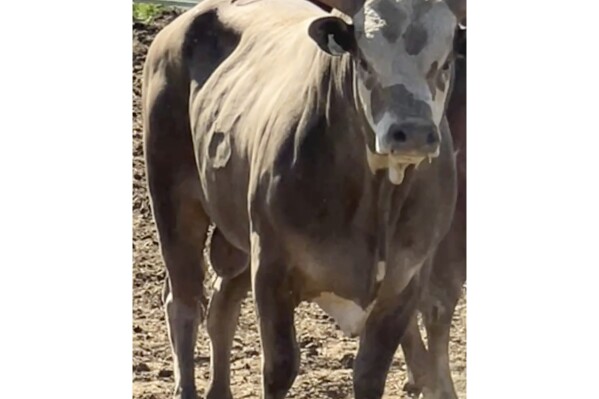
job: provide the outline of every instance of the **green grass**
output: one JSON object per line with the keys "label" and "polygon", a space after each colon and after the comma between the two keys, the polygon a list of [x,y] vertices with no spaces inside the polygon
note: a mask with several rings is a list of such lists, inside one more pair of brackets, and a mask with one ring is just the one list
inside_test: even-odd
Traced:
{"label": "green grass", "polygon": [[133,3],[133,19],[138,22],[149,23],[151,22],[165,10],[163,6],[155,4],[141,3]]}

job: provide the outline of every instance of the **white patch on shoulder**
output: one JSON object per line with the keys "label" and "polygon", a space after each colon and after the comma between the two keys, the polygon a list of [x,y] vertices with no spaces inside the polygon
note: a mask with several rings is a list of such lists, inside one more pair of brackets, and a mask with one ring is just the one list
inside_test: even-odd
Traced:
{"label": "white patch on shoulder", "polygon": [[351,337],[355,337],[359,335],[364,327],[366,321],[376,302],[376,300],[371,303],[365,310],[354,302],[340,297],[326,291],[313,300],[330,316],[333,317],[345,335]]}

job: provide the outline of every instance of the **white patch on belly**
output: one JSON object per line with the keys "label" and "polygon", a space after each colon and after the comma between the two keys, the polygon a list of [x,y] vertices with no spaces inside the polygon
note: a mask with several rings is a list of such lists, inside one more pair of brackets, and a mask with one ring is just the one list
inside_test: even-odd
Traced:
{"label": "white patch on belly", "polygon": [[371,303],[365,310],[351,300],[344,299],[329,292],[325,292],[313,300],[330,316],[333,317],[345,335],[350,337],[354,337],[359,335],[364,327],[366,321],[376,302],[376,300]]}
{"label": "white patch on belly", "polygon": [[222,282],[222,278],[217,276],[213,283],[213,289],[216,291],[220,291],[221,289]]}

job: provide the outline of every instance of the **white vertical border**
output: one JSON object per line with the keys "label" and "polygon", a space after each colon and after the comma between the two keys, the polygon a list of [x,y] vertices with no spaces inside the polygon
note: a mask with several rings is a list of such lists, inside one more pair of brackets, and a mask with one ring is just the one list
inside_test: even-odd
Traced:
{"label": "white vertical border", "polygon": [[[2,322],[0,326],[0,397],[126,398],[131,396],[131,4],[126,1],[79,2],[11,2],[2,6],[0,73],[0,229]],[[468,24],[468,139],[468,248],[468,395],[469,399],[596,397],[597,319],[599,169],[596,151],[599,146],[597,55],[597,7],[594,2],[571,0],[567,2],[517,1],[487,2],[470,0]]]}
{"label": "white vertical border", "polygon": [[469,0],[468,37],[468,266],[468,399],[597,397],[598,318],[599,246],[599,129],[597,122],[599,111],[597,64],[599,58],[598,3],[585,1],[490,1]]}
{"label": "white vertical border", "polygon": [[3,3],[0,7],[0,163],[0,284],[2,311],[0,326],[0,397],[55,398],[130,398],[132,374],[132,272],[131,218],[132,166],[132,67],[131,2],[119,0],[83,1],[18,1]]}

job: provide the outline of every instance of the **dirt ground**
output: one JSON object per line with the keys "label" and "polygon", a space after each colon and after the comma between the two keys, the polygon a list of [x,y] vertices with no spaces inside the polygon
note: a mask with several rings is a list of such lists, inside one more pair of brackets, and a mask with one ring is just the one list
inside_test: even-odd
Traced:
{"label": "dirt ground", "polygon": [[[161,305],[161,290],[165,273],[158,249],[158,243],[147,194],[143,159],[142,128],[140,111],[141,73],[145,56],[149,45],[157,32],[178,14],[169,11],[149,24],[133,22],[133,271],[133,398],[138,399],[166,399],[171,397],[173,385],[172,359],[166,332],[164,314]],[[339,399],[352,398],[351,364],[357,348],[357,339],[346,338],[327,316],[314,305],[304,304],[296,310],[296,323],[298,339],[301,350],[301,366],[299,374],[287,397],[296,399],[325,398]],[[259,340],[252,303],[249,296],[243,304],[240,320],[232,352],[232,389],[235,399],[259,398],[260,386],[260,365]],[[466,303],[464,299],[459,303],[453,322],[451,342],[451,364],[456,388],[461,399],[466,397]],[[199,396],[203,397],[209,376],[209,346],[205,329],[200,328],[196,351],[196,377]],[[385,398],[408,398],[402,389],[407,377],[402,352],[398,350],[388,377]]]}

